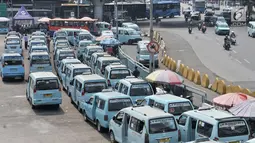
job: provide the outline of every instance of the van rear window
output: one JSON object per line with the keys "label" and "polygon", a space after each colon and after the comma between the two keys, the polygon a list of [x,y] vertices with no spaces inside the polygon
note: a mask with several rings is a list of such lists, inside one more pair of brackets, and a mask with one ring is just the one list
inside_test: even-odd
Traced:
{"label": "van rear window", "polygon": [[132,101],[128,98],[122,98],[120,99],[111,99],[109,100],[108,111],[119,111],[124,108],[132,106]]}
{"label": "van rear window", "polygon": [[46,56],[33,56],[32,59],[31,64],[50,64],[50,61],[49,56],[48,56],[44,55]]}
{"label": "van rear window", "polygon": [[241,120],[237,120],[233,121],[234,120],[230,121],[220,122],[218,126],[218,136],[221,137],[232,137],[237,136],[248,135],[248,131],[247,124],[246,125],[245,121]]}
{"label": "van rear window", "polygon": [[127,77],[125,76],[130,76],[131,74],[129,70],[127,69],[118,69],[116,70],[112,70],[110,73],[110,79],[122,79]]}
{"label": "van rear window", "polygon": [[106,85],[106,83],[104,82],[93,82],[89,83],[85,83],[85,88],[84,89],[85,93],[92,93],[101,92],[102,90],[107,88]]}
{"label": "van rear window", "polygon": [[149,84],[147,83],[140,83],[138,84],[133,84],[131,87],[130,92],[130,96],[139,96],[152,95],[153,93],[151,88]]}
{"label": "van rear window", "polygon": [[10,38],[6,40],[6,44],[11,45],[13,45],[20,44],[20,40],[15,38]]}
{"label": "van rear window", "polygon": [[22,65],[23,61],[22,63],[22,60],[5,60],[4,63],[5,66],[16,65]]}
{"label": "van rear window", "polygon": [[68,57],[75,57],[74,53],[62,53],[59,55],[59,59],[60,61]]}
{"label": "van rear window", "polygon": [[174,115],[180,115],[184,112],[191,110],[193,110],[192,105],[188,102],[179,102],[175,103],[170,103],[169,106],[169,113],[173,114]]}
{"label": "van rear window", "polygon": [[90,68],[81,68],[79,69],[74,69],[73,76],[74,78],[76,75],[87,74],[92,74],[92,72]]}
{"label": "van rear window", "polygon": [[150,134],[163,133],[174,131],[178,130],[177,129],[175,121],[176,120],[172,117],[169,117],[165,118],[160,118],[154,119],[150,119],[149,124],[149,132]]}
{"label": "van rear window", "polygon": [[90,49],[88,54],[90,57],[93,53],[98,52],[103,52],[103,50],[101,49]]}
{"label": "van rear window", "polygon": [[39,90],[48,90],[55,89],[59,89],[59,84],[57,79],[51,79],[47,80],[37,80],[36,83],[36,89]]}

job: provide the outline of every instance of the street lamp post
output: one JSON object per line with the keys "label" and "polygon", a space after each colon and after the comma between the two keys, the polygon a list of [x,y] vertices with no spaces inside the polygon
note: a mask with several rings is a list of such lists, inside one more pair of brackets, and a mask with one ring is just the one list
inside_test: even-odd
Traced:
{"label": "street lamp post", "polygon": [[115,17],[116,31],[116,39],[118,39],[118,7],[117,0],[114,0],[115,4]]}
{"label": "street lamp post", "polygon": [[[153,41],[153,0],[150,0],[150,41]],[[155,68],[154,53],[151,53],[150,56],[150,63],[149,67],[150,73],[153,72],[153,71]]]}
{"label": "street lamp post", "polygon": [[78,0],[77,3],[77,16],[78,20],[80,16],[79,14],[80,12],[79,8],[80,0]]}

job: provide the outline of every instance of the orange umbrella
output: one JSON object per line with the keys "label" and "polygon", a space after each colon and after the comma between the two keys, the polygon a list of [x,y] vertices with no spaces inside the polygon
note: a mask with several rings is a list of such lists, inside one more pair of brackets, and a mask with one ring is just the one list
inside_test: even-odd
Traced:
{"label": "orange umbrella", "polygon": [[220,106],[229,108],[239,104],[243,102],[244,101],[252,99],[254,99],[254,98],[246,94],[242,93],[228,93],[217,97],[213,99],[213,103]]}

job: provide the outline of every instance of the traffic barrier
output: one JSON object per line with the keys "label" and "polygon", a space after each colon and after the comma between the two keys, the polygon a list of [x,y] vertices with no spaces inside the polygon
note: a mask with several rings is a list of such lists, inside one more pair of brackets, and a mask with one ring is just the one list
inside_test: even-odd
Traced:
{"label": "traffic barrier", "polygon": [[221,94],[221,95],[226,93],[226,85],[224,81],[225,80],[221,80],[218,82],[217,93]]}
{"label": "traffic barrier", "polygon": [[176,61],[174,60],[172,60],[171,67],[170,69],[173,71],[176,71],[177,65],[176,66]]}
{"label": "traffic barrier", "polygon": [[170,57],[168,56],[164,65],[167,67],[170,59]]}
{"label": "traffic barrier", "polygon": [[250,96],[255,97],[255,91],[250,94],[252,95]]}
{"label": "traffic barrier", "polygon": [[189,69],[188,74],[188,80],[193,81],[195,74],[195,73],[194,69]]}
{"label": "traffic barrier", "polygon": [[185,78],[189,77],[188,76],[189,67],[187,66],[185,66],[183,70],[183,75],[181,75]]}
{"label": "traffic barrier", "polygon": [[170,57],[167,67],[169,70],[171,68],[171,64],[173,59],[171,58]]}
{"label": "traffic barrier", "polygon": [[233,93],[233,85],[227,85],[226,88],[226,93]]}
{"label": "traffic barrier", "polygon": [[233,92],[236,93],[243,91],[241,90],[243,89],[239,86],[234,86],[232,89]]}
{"label": "traffic barrier", "polygon": [[241,92],[248,95],[251,95],[252,93],[249,89],[245,88],[243,88]]}
{"label": "traffic barrier", "polygon": [[[153,39],[156,39],[157,33],[157,31],[153,31]],[[149,33],[150,33],[150,32],[149,31]]]}
{"label": "traffic barrier", "polygon": [[181,75],[183,75],[184,67],[185,67],[184,64],[180,64],[179,71],[178,73]]}
{"label": "traffic barrier", "polygon": [[193,81],[195,84],[200,85],[201,85],[201,79],[200,72],[198,71],[196,71],[195,74]]}
{"label": "traffic barrier", "polygon": [[165,64],[167,59],[167,55],[165,54],[164,53],[163,61],[162,62],[164,66]]}
{"label": "traffic barrier", "polygon": [[217,91],[219,79],[218,80],[217,76],[211,87],[211,91],[212,90],[216,92]]}
{"label": "traffic barrier", "polygon": [[208,88],[210,82],[209,78],[207,74],[204,74],[202,78],[202,86],[206,88]]}

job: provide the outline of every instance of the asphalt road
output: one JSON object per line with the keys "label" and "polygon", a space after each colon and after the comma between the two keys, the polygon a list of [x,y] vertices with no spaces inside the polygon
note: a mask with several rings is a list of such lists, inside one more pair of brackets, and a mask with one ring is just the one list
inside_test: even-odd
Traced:
{"label": "asphalt road", "polygon": [[[73,142],[78,143],[87,143],[91,142],[96,143],[105,143],[109,142],[108,134],[106,133],[101,134],[97,132],[94,126],[88,123],[85,123],[81,114],[77,110],[71,103],[69,98],[64,91],[62,92],[63,102],[59,109],[60,110],[53,109],[52,110],[50,106],[46,107],[41,107],[32,111],[31,106],[25,98],[25,94],[26,82],[18,82],[14,81],[10,82],[4,82],[0,81],[0,96],[1,94],[0,103],[0,136],[1,140],[0,143],[61,143],[69,143]],[[4,36],[0,36],[0,53],[3,53],[4,46],[3,44]],[[27,58],[25,61],[26,74],[28,70],[28,63]],[[25,59],[27,56],[27,51],[25,51]]]}

